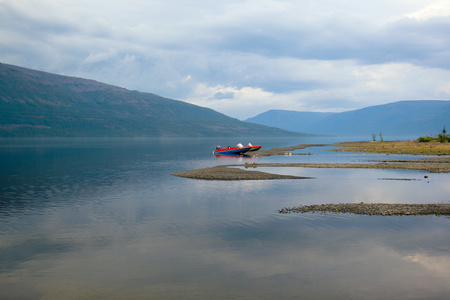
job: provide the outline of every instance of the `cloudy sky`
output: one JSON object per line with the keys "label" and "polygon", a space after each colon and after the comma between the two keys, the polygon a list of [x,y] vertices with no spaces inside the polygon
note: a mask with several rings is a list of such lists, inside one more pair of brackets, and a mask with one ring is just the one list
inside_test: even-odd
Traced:
{"label": "cloudy sky", "polygon": [[343,111],[403,100],[450,100],[450,0],[287,0],[283,1],[265,0],[67,0],[0,0],[0,62],[66,75],[86,78],[205,106],[239,119],[245,119],[271,109],[282,109],[302,111]]}

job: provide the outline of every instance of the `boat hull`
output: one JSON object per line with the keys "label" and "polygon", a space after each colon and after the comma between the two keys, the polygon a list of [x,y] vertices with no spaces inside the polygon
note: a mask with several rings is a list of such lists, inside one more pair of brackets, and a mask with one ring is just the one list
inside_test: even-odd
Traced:
{"label": "boat hull", "polygon": [[262,146],[260,145],[256,145],[258,146],[251,146],[250,152],[251,151],[255,151],[259,150]]}
{"label": "boat hull", "polygon": [[226,148],[216,149],[215,154],[218,155],[241,155],[245,153],[250,151],[252,147],[250,146],[246,146],[248,147],[236,147]]}

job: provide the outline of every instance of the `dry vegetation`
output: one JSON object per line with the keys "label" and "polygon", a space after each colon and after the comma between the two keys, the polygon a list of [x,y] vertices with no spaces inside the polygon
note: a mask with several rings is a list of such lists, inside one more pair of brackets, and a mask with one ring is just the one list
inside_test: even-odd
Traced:
{"label": "dry vegetation", "polygon": [[344,147],[333,151],[365,152],[376,153],[397,154],[427,155],[450,155],[450,143],[429,142],[427,143],[415,141],[387,141],[383,142],[377,141],[373,141],[369,142],[346,142],[334,144],[338,147]]}

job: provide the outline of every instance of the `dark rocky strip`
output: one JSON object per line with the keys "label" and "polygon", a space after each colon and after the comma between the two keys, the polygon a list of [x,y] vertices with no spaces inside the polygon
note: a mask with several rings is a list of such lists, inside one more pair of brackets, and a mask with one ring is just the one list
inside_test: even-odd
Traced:
{"label": "dark rocky strip", "polygon": [[290,213],[305,213],[309,212],[332,213],[348,213],[370,215],[381,215],[385,216],[398,215],[450,215],[450,204],[396,204],[374,203],[362,203],[330,204],[314,205],[293,207],[291,208],[284,208],[278,211],[283,214]]}
{"label": "dark rocky strip", "polygon": [[405,178],[378,178],[378,180],[393,181],[414,181],[419,180],[421,179]]}
{"label": "dark rocky strip", "polygon": [[385,161],[366,163],[268,163],[254,164],[253,167],[294,167],[317,168],[345,168],[362,169],[360,168],[369,169],[405,169],[423,171],[434,173],[450,173],[450,157],[444,157],[439,160],[429,160],[425,159],[421,160],[415,160],[415,159],[399,161]]}
{"label": "dark rocky strip", "polygon": [[311,179],[314,177],[302,177],[298,176],[286,175],[273,174],[264,172],[256,171],[247,171],[242,169],[234,168],[226,166],[215,166],[215,167],[184,171],[173,173],[170,175],[181,177],[194,179],[209,180],[257,180],[280,179]]}

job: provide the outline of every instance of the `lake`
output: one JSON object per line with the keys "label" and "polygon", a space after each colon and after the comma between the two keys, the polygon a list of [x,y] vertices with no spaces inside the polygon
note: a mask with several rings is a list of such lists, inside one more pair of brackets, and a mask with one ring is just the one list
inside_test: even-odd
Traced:
{"label": "lake", "polygon": [[352,162],[399,158],[404,156],[339,152],[331,152],[329,147],[310,147],[296,152],[311,152],[310,156],[282,156],[247,159],[218,159],[212,153],[216,145],[262,144],[264,149],[308,143],[332,143],[350,139],[318,137],[311,138],[115,138],[0,139],[0,299],[445,299],[450,293],[450,219],[444,216],[369,216],[329,213],[281,214],[277,211],[284,207],[324,203],[450,203],[450,174],[433,174],[404,170],[326,169],[298,168],[257,168],[261,171],[315,177],[303,180],[239,181],[205,181],[174,177],[171,173],[221,164],[254,162]]}

